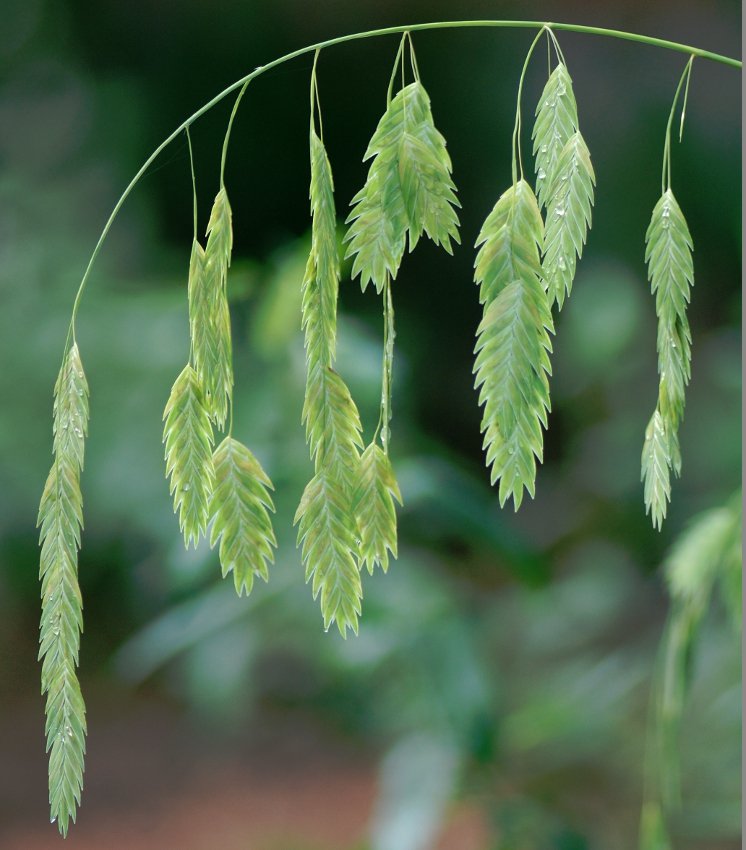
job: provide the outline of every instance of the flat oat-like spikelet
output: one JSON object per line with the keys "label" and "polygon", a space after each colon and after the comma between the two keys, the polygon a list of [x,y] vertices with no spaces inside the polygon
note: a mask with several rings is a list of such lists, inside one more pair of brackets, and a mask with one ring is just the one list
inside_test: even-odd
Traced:
{"label": "flat oat-like spikelet", "polygon": [[417,81],[403,90],[404,132],[400,143],[399,160],[399,175],[408,218],[409,246],[412,251],[423,232],[434,242],[443,246],[448,253],[452,253],[451,239],[459,243],[459,221],[455,208],[460,207],[452,177],[452,163],[446,149],[446,142],[434,125],[429,97],[421,83]]}
{"label": "flat oat-like spikelet", "polygon": [[188,364],[174,382],[163,416],[165,422],[163,440],[165,444],[166,474],[170,479],[170,489],[174,502],[174,511],[179,513],[179,521],[187,548],[192,540],[195,546],[200,536],[205,534],[209,518],[210,499],[214,484],[214,470],[212,454],[213,432],[199,379],[194,369]]}
{"label": "flat oat-like spikelet", "polygon": [[480,405],[484,405],[482,424],[487,464],[492,467],[491,478],[493,485],[498,479],[501,505],[512,496],[516,510],[521,504],[524,487],[533,497],[535,489],[536,459],[543,459],[543,434],[550,406],[548,377],[551,372],[549,357],[553,324],[547,296],[542,283],[539,256],[543,227],[537,202],[528,183],[521,179],[502,195],[484,224],[477,241],[479,248],[475,264],[475,280],[479,284],[484,311],[477,333],[475,370]]}
{"label": "flat oat-like spikelet", "polygon": [[41,499],[38,518],[41,546],[40,569],[42,604],[39,657],[42,661],[41,691],[46,694],[46,733],[49,758],[49,793],[50,815],[64,837],[75,818],[83,783],[86,726],[85,708],[76,673],[82,627],[82,601],[78,580],[78,558],[83,520],[80,475],[84,460],[84,447],[88,418],[88,388],[76,344],[73,343],[65,358],[55,385],[54,412],[54,459]]}
{"label": "flat oat-like spikelet", "polygon": [[670,478],[671,457],[670,438],[666,431],[665,425],[658,409],[656,409],[647,427],[642,455],[642,480],[644,484],[644,497],[646,512],[650,513],[654,527],[660,529],[666,514],[671,491]]}
{"label": "flat oat-like spikelet", "polygon": [[[205,402],[213,420],[221,429],[225,423],[232,395],[233,377],[230,317],[227,295],[227,275],[230,264],[233,240],[231,210],[225,188],[221,187],[215,199],[207,229],[207,243],[201,263],[201,273],[195,282],[201,294],[195,295],[196,313],[193,324],[193,337],[195,352],[195,366],[205,393]],[[200,333],[194,334],[195,322],[201,325]]]}
{"label": "flat oat-like spikelet", "polygon": [[[670,188],[663,192],[655,207],[646,234],[646,260],[651,288],[656,300],[656,311],[658,318],[657,346],[658,354],[659,388],[656,410],[646,432],[642,466],[646,511],[651,514],[654,526],[660,528],[666,512],[671,490],[668,470],[680,475],[681,463],[677,431],[685,408],[685,389],[691,375],[691,334],[686,314],[693,280],[692,239],[682,212]],[[657,466],[664,456],[667,468],[664,475]]]}
{"label": "flat oat-like spikelet", "polygon": [[536,108],[536,117],[532,133],[533,151],[535,157],[537,197],[540,207],[546,207],[548,189],[554,177],[555,166],[562,150],[569,139],[578,128],[577,107],[570,76],[564,63],[559,63],[549,77]]}
{"label": "flat oat-like spikelet", "polygon": [[271,481],[249,449],[228,435],[216,449],[213,456],[215,483],[210,505],[211,524],[210,545],[214,546],[220,540],[219,555],[223,577],[232,571],[236,590],[239,595],[251,592],[255,574],[268,581],[268,565],[274,561],[273,547],[277,545],[269,513],[274,507],[269,491],[273,489]]}
{"label": "flat oat-like spikelet", "polygon": [[546,228],[544,244],[543,276],[550,298],[550,305],[556,302],[560,310],[566,296],[570,294],[577,262],[581,255],[591,221],[591,213],[594,197],[595,175],[588,150],[579,129],[577,106],[570,76],[565,65],[561,61],[550,75],[536,109],[536,118],[533,130],[533,150],[535,155],[537,196],[540,206],[546,207]]}
{"label": "flat oat-like spikelet", "polygon": [[578,130],[572,135],[563,148],[554,167],[553,177],[548,189],[543,267],[545,283],[551,302],[556,302],[560,310],[566,297],[570,294],[575,274],[577,260],[581,257],[588,230],[591,224],[594,195],[595,176],[588,149]]}
{"label": "flat oat-like spikelet", "polygon": [[311,178],[310,193],[312,220],[312,245],[302,287],[302,326],[304,330],[307,360],[309,372],[319,366],[333,366],[336,350],[336,318],[340,265],[336,231],[336,216],[334,198],[334,188],[331,167],[323,143],[313,129],[310,135],[311,161]]}
{"label": "flat oat-like spikelet", "polygon": [[676,427],[683,416],[685,401],[685,388],[690,379],[691,335],[687,315],[693,281],[692,239],[685,219],[671,189],[667,189],[656,204],[646,235],[646,260],[651,288],[656,300],[656,313],[658,317],[658,347],[660,384],[659,405],[665,420]]}
{"label": "flat oat-like spikelet", "polygon": [[347,257],[354,257],[352,276],[359,276],[364,291],[369,281],[373,282],[378,292],[382,292],[387,277],[395,278],[404,252],[407,232],[411,251],[423,232],[451,253],[451,239],[458,241],[458,219],[454,207],[459,205],[451,175],[452,168],[443,137],[434,126],[428,95],[420,82],[416,81],[401,89],[389,104],[366,150],[364,161],[373,158],[365,185],[352,200],[353,209],[347,221],[351,225],[344,241],[349,242]]}
{"label": "flat oat-like spikelet", "polygon": [[385,573],[388,569],[389,551],[395,559],[397,555],[397,522],[394,498],[402,505],[401,494],[389,458],[382,448],[375,443],[371,443],[362,454],[357,485],[355,490],[353,507],[360,536],[360,555],[361,561],[372,575],[376,564],[379,564]]}
{"label": "flat oat-like spikelet", "polygon": [[306,581],[311,580],[314,599],[319,597],[325,630],[335,621],[343,638],[349,626],[357,635],[359,616],[361,612],[362,585],[356,554],[358,549],[356,523],[350,509],[349,495],[339,481],[333,469],[323,466],[306,486],[294,520],[299,525],[298,543],[302,545],[302,555],[306,570]]}

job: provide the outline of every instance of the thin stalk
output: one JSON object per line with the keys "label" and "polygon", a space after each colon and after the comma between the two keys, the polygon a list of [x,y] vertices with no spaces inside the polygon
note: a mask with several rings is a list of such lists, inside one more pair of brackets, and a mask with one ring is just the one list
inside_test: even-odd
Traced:
{"label": "thin stalk", "polygon": [[389,425],[392,416],[391,409],[394,348],[395,333],[393,304],[390,280],[387,276],[382,294],[383,312],[383,337],[381,399],[378,422],[372,440],[373,444],[377,441],[380,434],[381,445],[387,456],[390,437],[390,430]]}
{"label": "thin stalk", "polygon": [[196,241],[198,237],[198,208],[194,159],[193,150],[189,128],[187,127],[185,131],[187,137],[191,176],[193,196],[193,239]]}
{"label": "thin stalk", "polygon": [[248,78],[244,83],[234,103],[230,116],[223,145],[221,157],[220,176],[220,185],[224,188],[224,177],[227,154],[231,132],[236,113],[250,81]]}
{"label": "thin stalk", "polygon": [[662,171],[662,193],[671,188],[671,131],[677,104],[682,87],[686,81],[685,97],[681,117],[679,139],[682,137],[689,83],[693,62],[695,57],[692,55],[687,63],[677,86],[674,96],[666,128],[664,147]]}
{"label": "thin stalk", "polygon": [[314,60],[311,77],[310,98],[310,125],[311,133],[316,133],[315,117],[315,113],[318,112],[319,122],[319,137],[323,143],[324,138],[323,131],[323,123],[320,100],[318,91],[317,74],[316,76],[318,59],[321,51],[317,50],[314,56]]}
{"label": "thin stalk", "polygon": [[535,48],[544,33],[546,28],[542,28],[536,36],[530,46],[523,65],[519,80],[515,120],[512,141],[512,173],[513,185],[517,184],[518,169],[520,172],[521,179],[523,179],[523,170],[521,146],[520,140],[521,120],[521,100],[524,81],[529,62]]}
{"label": "thin stalk", "polygon": [[122,206],[140,179],[165,148],[187,128],[231,93],[268,71],[291,60],[325,48],[354,41],[382,36],[411,32],[446,29],[482,28],[544,29],[573,32],[619,39],[684,53],[740,69],[743,63],[737,59],[687,45],[644,35],[606,28],[554,22],[494,20],[464,20],[460,21],[444,21],[405,25],[376,29],[333,38],[295,50],[256,68],[230,85],[201,107],[174,130],[151,154],[127,186],[112,211],[95,246],[86,268],[74,301],[68,338],[75,339],[75,322],[81,298],[98,254]]}
{"label": "thin stalk", "polygon": [[407,32],[405,31],[402,36],[397,52],[390,79],[387,91],[387,107],[390,105],[392,98],[394,82],[399,64],[400,60],[402,63],[402,87],[403,85],[403,52],[404,46],[407,36]]}

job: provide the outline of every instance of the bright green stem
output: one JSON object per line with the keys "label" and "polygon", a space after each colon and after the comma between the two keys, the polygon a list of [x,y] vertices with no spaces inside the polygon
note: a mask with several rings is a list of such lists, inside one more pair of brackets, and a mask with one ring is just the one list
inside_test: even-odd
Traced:
{"label": "bright green stem", "polygon": [[671,131],[677,104],[682,87],[686,81],[684,100],[681,114],[679,140],[682,138],[686,107],[694,55],[692,55],[684,69],[675,92],[666,128],[664,147],[662,173],[662,193],[671,188]]}
{"label": "bright green stem", "polygon": [[530,59],[537,44],[546,30],[548,29],[542,28],[534,39],[526,55],[520,76],[518,89],[515,122],[512,139],[512,173],[513,185],[517,184],[518,172],[520,171],[521,180],[523,177],[523,168],[520,138],[521,122],[521,100],[523,87],[525,76]]}
{"label": "bright green stem", "polygon": [[401,33],[441,29],[482,28],[546,29],[557,31],[569,31],[626,40],[696,56],[740,69],[743,65],[740,60],[679,43],[638,34],[605,28],[572,24],[531,21],[485,20],[443,21],[383,28],[338,37],[313,44],[291,52],[255,69],[229,86],[205,104],[181,124],[156,148],[130,182],[117,202],[104,227],[85,270],[74,302],[68,339],[75,339],[75,322],[81,298],[96,259],[106,237],[123,204],[142,176],[165,148],[193,123],[230,94],[265,72],[296,58],[329,47],[357,40]]}
{"label": "bright green stem", "polygon": [[185,130],[187,139],[190,165],[190,170],[192,183],[193,199],[193,239],[196,241],[198,237],[198,206],[196,184],[196,179],[193,149],[188,126]]}
{"label": "bright green stem", "polygon": [[382,362],[382,382],[380,415],[378,426],[373,438],[374,443],[380,431],[381,444],[384,451],[387,455],[390,439],[391,406],[395,330],[394,323],[394,314],[390,279],[387,275],[384,287],[383,296],[384,338]]}
{"label": "bright green stem", "polygon": [[221,188],[224,187],[224,179],[225,167],[231,132],[236,113],[250,81],[250,79],[246,79],[234,103],[230,116],[223,145],[221,157],[220,178],[220,182]]}

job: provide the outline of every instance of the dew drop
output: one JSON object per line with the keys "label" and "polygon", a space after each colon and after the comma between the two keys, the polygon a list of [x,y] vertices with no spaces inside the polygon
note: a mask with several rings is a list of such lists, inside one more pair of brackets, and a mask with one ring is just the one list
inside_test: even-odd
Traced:
{"label": "dew drop", "polygon": [[545,169],[541,168],[540,168],[537,173],[537,178],[538,180],[542,180],[546,178],[546,173]]}
{"label": "dew drop", "polygon": [[664,207],[661,214],[663,218],[669,218],[670,216],[670,211],[668,207]]}
{"label": "dew drop", "polygon": [[564,257],[560,257],[557,264],[559,269],[564,271],[566,267],[566,263]]}
{"label": "dew drop", "polygon": [[62,430],[66,431],[69,427],[69,423],[67,422],[63,422],[62,426]]}
{"label": "dew drop", "polygon": [[560,218],[564,217],[565,213],[565,209],[563,205],[558,205],[555,210],[555,217]]}
{"label": "dew drop", "polygon": [[557,95],[560,96],[564,96],[566,93],[566,88],[564,84],[560,84],[557,88]]}
{"label": "dew drop", "polygon": [[191,485],[187,483],[187,484],[182,485],[182,491],[188,491],[191,489]]}
{"label": "dew drop", "polygon": [[543,153],[547,153],[548,149],[548,147],[546,144],[542,144],[540,148],[540,152]]}
{"label": "dew drop", "polygon": [[74,430],[75,435],[79,437],[81,437],[83,436],[83,432],[82,431],[79,427],[75,427]]}
{"label": "dew drop", "polygon": [[57,819],[56,816],[54,816],[50,818],[50,823],[53,824],[55,823]]}

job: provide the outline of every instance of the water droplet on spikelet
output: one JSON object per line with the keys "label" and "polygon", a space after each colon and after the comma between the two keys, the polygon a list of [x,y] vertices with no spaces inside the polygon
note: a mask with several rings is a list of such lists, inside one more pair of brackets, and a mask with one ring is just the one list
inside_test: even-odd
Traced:
{"label": "water droplet on spikelet", "polygon": [[546,178],[546,173],[545,169],[541,168],[540,168],[537,173],[537,178],[538,180],[542,180]]}

